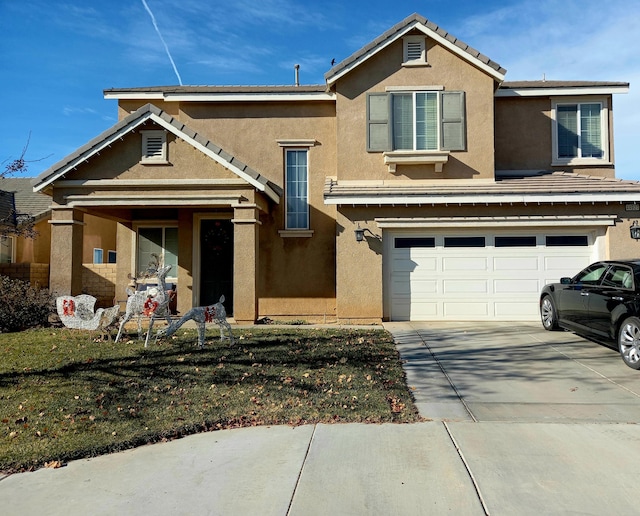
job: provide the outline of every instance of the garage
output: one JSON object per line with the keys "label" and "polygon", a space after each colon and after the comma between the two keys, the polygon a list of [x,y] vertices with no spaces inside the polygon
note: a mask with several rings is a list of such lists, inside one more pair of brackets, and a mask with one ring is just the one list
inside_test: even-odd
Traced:
{"label": "garage", "polygon": [[545,284],[558,281],[561,276],[570,276],[598,258],[597,231],[576,227],[543,230],[475,229],[461,230],[385,231],[385,312],[390,320],[404,321],[447,320],[538,320],[538,294]]}

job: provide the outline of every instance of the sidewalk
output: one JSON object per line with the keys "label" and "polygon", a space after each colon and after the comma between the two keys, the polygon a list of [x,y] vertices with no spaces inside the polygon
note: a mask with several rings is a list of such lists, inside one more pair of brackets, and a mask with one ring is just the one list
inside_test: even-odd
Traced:
{"label": "sidewalk", "polygon": [[407,325],[391,327],[406,364],[409,383],[414,387],[422,414],[434,420],[410,425],[376,425],[354,424],[260,427],[212,432],[86,460],[73,461],[65,467],[9,476],[0,481],[0,512],[4,515],[187,515],[380,515],[459,514],[469,515],[588,514],[633,514],[639,511],[635,494],[639,465],[640,424],[576,424],[501,422],[475,422],[419,333]]}

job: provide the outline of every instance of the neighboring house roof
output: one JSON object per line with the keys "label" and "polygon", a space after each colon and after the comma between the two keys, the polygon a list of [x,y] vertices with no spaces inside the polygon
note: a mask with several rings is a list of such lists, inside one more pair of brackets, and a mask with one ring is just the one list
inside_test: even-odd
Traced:
{"label": "neighboring house roof", "polygon": [[554,81],[540,80],[538,81],[504,81],[496,92],[497,97],[549,96],[600,94],[629,93],[629,82],[595,81]]}
{"label": "neighboring house roof", "polygon": [[357,66],[411,31],[416,29],[422,32],[442,45],[491,75],[500,82],[504,79],[506,72],[504,68],[424,17],[415,12],[385,32],[370,43],[354,53],[341,62],[337,64],[325,74],[325,80],[330,85]]}
{"label": "neighboring house roof", "polygon": [[334,178],[327,178],[324,191],[325,204],[342,205],[415,205],[462,204],[537,203],[551,204],[555,203],[606,202],[640,202],[640,181],[633,181],[581,175],[567,172],[542,172],[536,175],[526,176],[497,176],[495,181],[489,180],[459,180],[443,181],[439,180],[427,181],[414,180],[410,181],[393,180],[389,181],[338,181]]}
{"label": "neighboring house roof", "polygon": [[14,194],[15,198],[15,209],[17,213],[30,215],[36,219],[46,214],[50,210],[51,200],[49,196],[42,193],[33,191],[32,182],[33,178],[25,177],[5,177],[0,180],[0,189]]}
{"label": "neighboring house roof", "polygon": [[34,191],[41,191],[52,183],[96,154],[149,120],[159,125],[182,139],[249,183],[278,204],[282,192],[281,188],[267,180],[256,171],[219,147],[206,138],[192,130],[161,109],[151,104],[147,104],[124,118],[119,122],[48,169],[38,176],[33,183]]}

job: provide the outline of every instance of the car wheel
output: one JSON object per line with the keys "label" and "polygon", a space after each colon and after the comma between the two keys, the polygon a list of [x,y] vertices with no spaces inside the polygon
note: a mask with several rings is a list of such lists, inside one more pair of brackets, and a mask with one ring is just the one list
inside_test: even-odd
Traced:
{"label": "car wheel", "polygon": [[540,311],[541,319],[543,326],[546,330],[551,331],[558,329],[558,321],[557,314],[554,303],[550,296],[546,295],[541,301],[540,306]]}
{"label": "car wheel", "polygon": [[636,370],[640,369],[640,319],[637,317],[630,317],[623,322],[618,333],[618,344],[620,353],[623,360],[626,365]]}

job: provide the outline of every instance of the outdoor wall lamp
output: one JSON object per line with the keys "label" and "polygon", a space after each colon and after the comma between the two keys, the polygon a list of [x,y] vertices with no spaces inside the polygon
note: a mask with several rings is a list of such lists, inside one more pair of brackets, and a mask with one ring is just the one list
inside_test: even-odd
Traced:
{"label": "outdoor wall lamp", "polygon": [[[367,228],[360,228],[359,223],[358,223],[357,227],[354,231],[356,240],[358,242],[362,242],[364,239],[364,233],[367,232],[373,237],[377,239],[380,239],[380,237],[372,232]],[[639,228],[639,232],[640,230],[640,226]]]}
{"label": "outdoor wall lamp", "polygon": [[640,238],[640,225],[638,225],[638,221],[636,219],[630,227],[630,234],[631,238],[635,240],[639,240]]}

